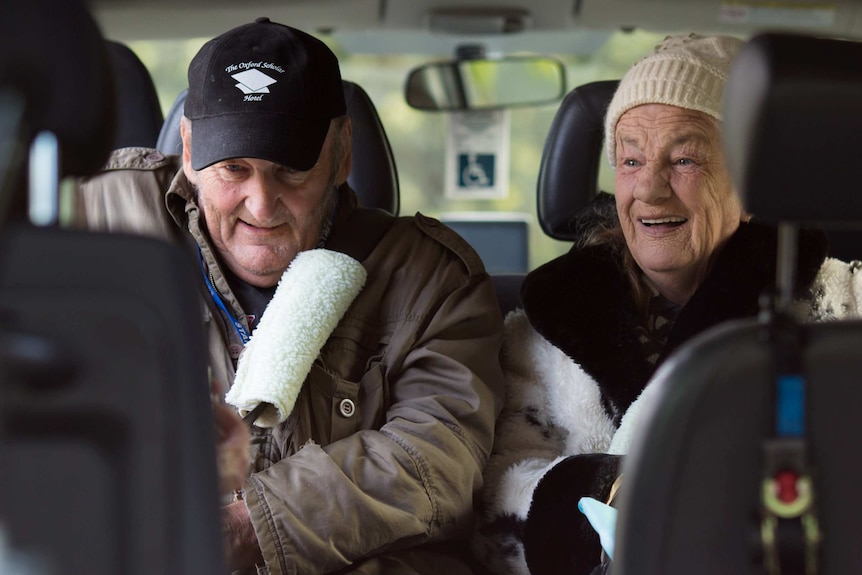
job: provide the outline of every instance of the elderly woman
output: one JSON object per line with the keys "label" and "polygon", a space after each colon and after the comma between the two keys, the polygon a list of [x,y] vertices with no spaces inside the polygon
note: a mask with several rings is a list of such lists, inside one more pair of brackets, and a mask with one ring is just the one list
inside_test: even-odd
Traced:
{"label": "elderly woman", "polygon": [[[757,315],[759,295],[774,283],[777,230],[746,216],[726,170],[721,141],[721,101],[731,60],[742,43],[731,37],[667,37],[652,54],[635,63],[621,81],[604,119],[607,153],[615,172],[615,200],[600,202],[581,216],[580,229],[586,230],[569,252],[529,273],[522,288],[523,307],[506,317],[506,337],[502,357],[507,379],[506,405],[498,426],[494,450],[486,470],[486,486],[474,547],[478,559],[497,574],[586,574],[596,569],[602,557],[598,537],[576,505],[583,495],[607,501],[618,477],[619,457],[607,453],[623,416],[667,356],[691,337],[725,320]],[[849,264],[826,258],[827,243],[822,233],[807,232],[801,237],[796,309],[804,319],[814,321],[856,315],[862,282]]]}

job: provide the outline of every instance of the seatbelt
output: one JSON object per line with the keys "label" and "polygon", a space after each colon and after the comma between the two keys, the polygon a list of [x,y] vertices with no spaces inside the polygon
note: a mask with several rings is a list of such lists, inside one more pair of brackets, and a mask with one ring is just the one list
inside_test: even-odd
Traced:
{"label": "seatbelt", "polygon": [[[361,208],[356,208],[345,222],[340,223],[335,231],[326,242],[325,248],[345,254],[360,262],[367,258],[385,234],[391,227],[397,218],[381,209]],[[241,419],[250,426],[270,404],[261,402]]]}
{"label": "seatbelt", "polygon": [[791,315],[789,310],[795,273],[796,237],[797,230],[791,227],[780,231],[787,245],[778,247],[790,253],[779,270],[779,289],[785,288],[776,301],[772,298],[764,298],[765,334],[774,358],[774,373],[772,427],[770,434],[763,442],[764,465],[761,492],[761,510],[760,541],[763,554],[763,565],[768,575],[816,575],[818,571],[821,539],[807,435],[807,384],[802,368],[801,359],[805,344],[802,329]]}
{"label": "seatbelt", "polygon": [[815,575],[818,571],[820,534],[807,438],[806,381],[798,363],[802,350],[801,331],[793,320],[777,313],[770,326],[773,350],[776,355],[776,370],[773,393],[773,427],[771,436],[764,440],[764,471],[761,495],[761,539],[764,555],[764,566],[769,575]]}

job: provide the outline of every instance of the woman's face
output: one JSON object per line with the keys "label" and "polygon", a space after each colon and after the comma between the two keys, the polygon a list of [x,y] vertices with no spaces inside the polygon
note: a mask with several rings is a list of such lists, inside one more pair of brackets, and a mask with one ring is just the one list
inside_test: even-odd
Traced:
{"label": "woman's face", "polygon": [[632,108],[621,116],[615,131],[616,166],[615,171],[615,194],[618,213],[627,244],[635,260],[650,282],[663,295],[675,303],[685,304],[706,276],[712,257],[739,225],[743,215],[740,201],[732,186],[725,166],[719,123],[705,113],[662,104],[649,104]]}

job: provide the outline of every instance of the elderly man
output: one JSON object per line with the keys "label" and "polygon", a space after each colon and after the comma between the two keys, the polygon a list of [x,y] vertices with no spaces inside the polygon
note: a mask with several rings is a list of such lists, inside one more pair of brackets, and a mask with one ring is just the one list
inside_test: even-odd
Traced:
{"label": "elderly man", "polygon": [[[468,573],[464,548],[502,397],[502,377],[498,360],[503,328],[491,282],[478,256],[458,235],[425,216],[395,218],[361,207],[346,181],[351,165],[351,121],[347,118],[337,58],[322,42],[303,32],[262,18],[224,33],[204,45],[189,66],[189,88],[182,125],[183,156],[165,157],[149,149],[119,149],[99,175],[81,184],[78,196],[78,222],[91,229],[133,231],[168,238],[189,249],[192,265],[199,267],[213,378],[230,390],[243,352],[255,340],[279,284],[294,282],[309,299],[332,288],[289,268],[306,254],[333,251],[362,269],[361,291],[352,294],[337,317],[325,317],[334,327],[318,342],[302,341],[306,334],[269,343],[272,348],[316,347],[297,386],[295,401],[268,427],[253,427],[252,469],[237,499],[224,507],[228,558],[235,570],[264,569],[271,573]],[[290,317],[317,326],[328,311],[287,301]],[[274,373],[257,354],[258,373]]]}

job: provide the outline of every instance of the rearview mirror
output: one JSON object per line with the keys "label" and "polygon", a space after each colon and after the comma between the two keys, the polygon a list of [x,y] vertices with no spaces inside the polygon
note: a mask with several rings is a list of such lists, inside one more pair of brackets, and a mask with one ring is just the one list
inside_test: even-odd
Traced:
{"label": "rearview mirror", "polygon": [[478,110],[547,104],[560,100],[566,92],[565,68],[559,60],[543,56],[512,56],[499,59],[465,59],[428,63],[412,70],[406,80],[405,97],[408,105],[416,109],[433,111]]}

